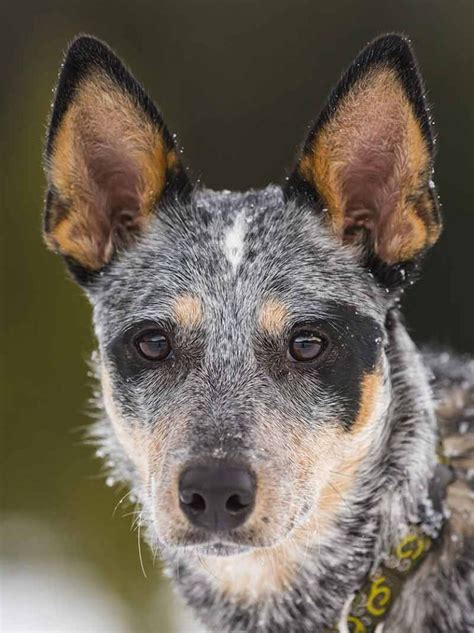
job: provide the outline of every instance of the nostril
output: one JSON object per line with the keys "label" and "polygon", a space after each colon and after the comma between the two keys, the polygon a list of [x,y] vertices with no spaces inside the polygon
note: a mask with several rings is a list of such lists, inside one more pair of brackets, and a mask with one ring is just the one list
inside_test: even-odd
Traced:
{"label": "nostril", "polygon": [[228,512],[232,514],[238,514],[243,511],[247,509],[251,502],[251,501],[246,502],[245,498],[243,498],[238,494],[233,494],[228,498],[226,502],[225,507]]}
{"label": "nostril", "polygon": [[200,513],[205,512],[206,508],[206,502],[204,497],[198,493],[189,493],[183,492],[180,496],[182,504],[186,505],[189,509],[195,513]]}

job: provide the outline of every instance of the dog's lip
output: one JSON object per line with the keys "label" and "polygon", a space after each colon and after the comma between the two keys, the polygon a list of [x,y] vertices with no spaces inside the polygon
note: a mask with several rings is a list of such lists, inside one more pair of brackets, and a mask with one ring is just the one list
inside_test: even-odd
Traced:
{"label": "dog's lip", "polygon": [[215,541],[205,541],[198,543],[176,545],[173,549],[174,549],[176,553],[185,553],[195,554],[199,556],[205,555],[207,556],[226,557],[246,553],[255,548],[253,546],[246,544],[239,544],[231,541],[217,540]]}

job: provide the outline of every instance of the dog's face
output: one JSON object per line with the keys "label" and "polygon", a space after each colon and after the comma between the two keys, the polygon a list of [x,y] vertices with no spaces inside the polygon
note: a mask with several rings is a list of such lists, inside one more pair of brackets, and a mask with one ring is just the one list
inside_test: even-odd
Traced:
{"label": "dog's face", "polygon": [[385,318],[407,271],[437,238],[441,227],[432,183],[432,143],[420,83],[408,44],[394,35],[370,44],[347,72],[309,136],[294,171],[284,186],[238,194],[194,188],[157,110],[114,55],[98,41],[82,37],[72,45],[62,71],[47,145],[48,190],[45,231],[48,243],[63,255],[92,302],[100,355],[100,371],[109,428],[108,446],[140,498],[155,541],[168,548],[193,546],[203,553],[225,554],[278,544],[303,523],[312,521],[316,529],[326,529],[384,430],[383,421],[391,396],[387,375]]}
{"label": "dog's face", "polygon": [[[122,256],[94,296],[96,327],[100,341],[106,409],[144,486],[160,540],[168,544],[202,543],[210,538],[248,545],[268,545],[282,538],[299,521],[333,496],[332,479],[339,489],[367,448],[373,431],[369,425],[373,416],[380,416],[387,388],[383,380],[383,315],[379,291],[349,251],[337,247],[313,211],[284,203],[279,189],[271,188],[255,194],[198,194],[187,207],[167,209],[154,221],[146,238]],[[223,461],[248,471],[256,486],[253,511],[247,521],[231,535],[217,535],[192,527],[179,499],[180,478],[190,467]]]}

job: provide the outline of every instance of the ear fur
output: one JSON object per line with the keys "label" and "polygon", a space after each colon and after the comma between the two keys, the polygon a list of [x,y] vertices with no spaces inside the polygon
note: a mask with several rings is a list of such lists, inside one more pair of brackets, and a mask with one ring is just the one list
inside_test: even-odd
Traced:
{"label": "ear fur", "polygon": [[45,152],[45,163],[48,182],[44,227],[45,239],[50,248],[64,256],[77,276],[96,272],[109,263],[117,250],[128,246],[137,234],[141,233],[152,218],[159,200],[171,194],[182,196],[188,193],[191,186],[172,137],[166,128],[159,112],[143,89],[109,48],[97,39],[82,35],[74,41],[68,51],[61,71],[50,121]]}
{"label": "ear fur", "polygon": [[361,52],[343,76],[306,140],[296,166],[285,187],[285,194],[288,199],[297,198],[325,213],[330,226],[340,241],[360,244],[369,257],[389,266],[414,260],[436,241],[441,231],[441,221],[437,198],[432,180],[433,164],[433,142],[421,79],[413,53],[407,40],[399,35],[392,34],[376,39]]}

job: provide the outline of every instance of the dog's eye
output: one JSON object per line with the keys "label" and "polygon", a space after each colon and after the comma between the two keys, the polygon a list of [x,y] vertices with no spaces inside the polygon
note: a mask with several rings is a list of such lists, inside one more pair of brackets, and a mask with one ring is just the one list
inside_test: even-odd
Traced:
{"label": "dog's eye", "polygon": [[309,362],[314,360],[320,356],[326,347],[327,344],[326,339],[315,332],[309,331],[298,331],[290,340],[288,351],[291,360],[299,362]]}
{"label": "dog's eye", "polygon": [[151,330],[138,335],[135,340],[135,345],[140,355],[148,360],[155,361],[161,361],[166,359],[170,354],[172,350],[171,344],[169,339],[161,330]]}

